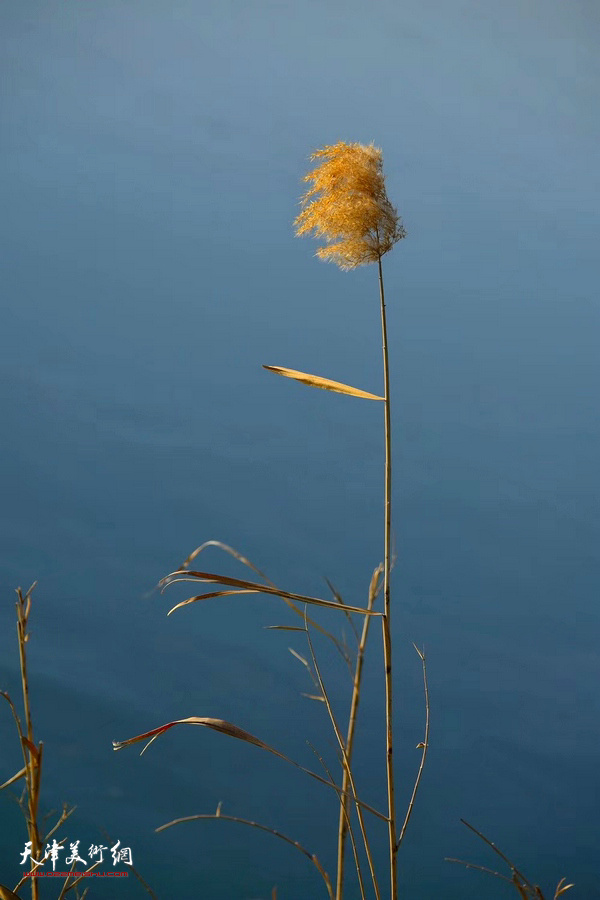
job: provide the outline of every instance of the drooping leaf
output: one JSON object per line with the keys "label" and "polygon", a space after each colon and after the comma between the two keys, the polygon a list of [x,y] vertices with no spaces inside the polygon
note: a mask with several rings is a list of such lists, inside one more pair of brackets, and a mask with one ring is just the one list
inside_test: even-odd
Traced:
{"label": "drooping leaf", "polygon": [[157,728],[124,741],[113,741],[113,749],[118,750],[137,742],[149,740],[144,750],[158,737],[176,725],[187,724],[203,726],[227,735],[247,742],[280,756],[278,752],[248,732],[233,724],[220,719],[205,717],[190,717],[173,721]]}
{"label": "drooping leaf", "polygon": [[[180,569],[166,576],[160,583],[162,588],[181,581],[196,580],[207,583],[215,583],[230,587],[241,588],[243,592],[270,594],[295,601],[339,610],[343,609],[361,614],[372,615],[381,615],[381,613],[351,606],[340,607],[338,603],[317,598],[300,595],[262,584],[212,573],[192,571],[185,569]],[[176,605],[171,611],[199,600],[214,596],[220,596],[220,592],[204,595],[198,595]]]}
{"label": "drooping leaf", "polygon": [[0,900],[22,900],[18,896],[9,889],[2,885],[0,885]]}
{"label": "drooping leaf", "polygon": [[[160,727],[123,741],[113,741],[113,747],[115,751],[147,739],[147,745],[142,749],[143,754],[151,743],[174,726],[186,724],[203,726],[235,738],[242,740],[267,751],[298,769],[328,787],[332,787],[330,782],[298,763],[243,729],[233,724],[220,719],[193,716],[184,719],[172,721]],[[385,821],[385,815],[362,801],[357,801],[365,809]]]}

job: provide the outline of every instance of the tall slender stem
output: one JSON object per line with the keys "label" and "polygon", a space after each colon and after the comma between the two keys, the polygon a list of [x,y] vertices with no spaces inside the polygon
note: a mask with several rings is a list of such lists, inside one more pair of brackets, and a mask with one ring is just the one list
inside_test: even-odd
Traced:
{"label": "tall slender stem", "polygon": [[393,763],[392,691],[392,657],[390,607],[390,563],[392,462],[391,457],[391,417],[387,331],[385,302],[381,255],[378,260],[381,313],[382,339],[384,378],[385,436],[385,537],[384,560],[384,615],[382,619],[385,674],[386,712],[386,752],[388,807],[389,853],[390,857],[391,900],[397,900],[398,893],[397,876],[397,850]]}
{"label": "tall slender stem", "polygon": [[[27,806],[28,810],[27,821],[28,834],[31,841],[31,853],[32,861],[40,859],[41,841],[37,821],[37,810],[39,799],[39,789],[41,758],[41,744],[40,750],[35,756],[31,748],[35,748],[32,719],[29,698],[26,651],[28,617],[31,604],[31,587],[24,599],[20,587],[17,592],[18,596],[18,601],[16,605],[17,615],[17,629],[24,711],[29,746],[24,752],[26,767]],[[32,900],[38,900],[39,892],[38,878],[31,878]]]}
{"label": "tall slender stem", "polygon": [[[346,754],[349,763],[351,762],[359,701],[365,649],[371,616],[365,616],[357,653],[350,712],[346,742]],[[348,770],[344,765],[342,780],[342,800],[341,804],[338,831],[338,849],[336,895],[335,900],[342,900],[343,895],[344,873],[345,845],[349,827],[350,800],[348,774]],[[370,584],[367,609],[372,610],[379,589],[380,579],[382,568],[381,563],[374,573]]]}

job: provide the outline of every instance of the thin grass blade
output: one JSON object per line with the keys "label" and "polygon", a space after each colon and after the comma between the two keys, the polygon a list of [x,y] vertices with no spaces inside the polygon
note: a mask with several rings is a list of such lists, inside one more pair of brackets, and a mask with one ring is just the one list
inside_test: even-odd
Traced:
{"label": "thin grass blade", "polygon": [[329,877],[315,854],[307,850],[303,845],[274,828],[249,820],[235,816],[226,815],[221,812],[221,803],[219,803],[216,813],[210,814],[198,814],[177,819],[158,827],[155,832],[160,832],[175,825],[203,819],[220,819],[252,827],[270,834],[295,847],[311,861],[323,879],[327,889],[330,900],[333,900],[333,891]]}
{"label": "thin grass blade", "polygon": [[[210,546],[214,546],[222,550],[256,573],[261,578],[271,587],[275,590],[276,586],[271,579],[248,559],[239,552],[230,546],[218,540],[210,540],[205,542],[193,551],[183,563],[180,569],[187,570],[192,561],[202,552]],[[308,621],[310,625],[322,634],[330,639],[340,654],[344,657],[344,652],[335,636],[324,628],[318,623],[309,617]],[[283,598],[285,603],[298,615],[302,618],[303,612],[290,600]]]}
{"label": "thin grass blade", "polygon": [[7,787],[14,783],[26,775],[27,770],[24,766],[21,770],[5,782],[4,784],[0,785],[0,791]]}
{"label": "thin grass blade", "polygon": [[203,726],[235,738],[239,739],[276,754],[280,755],[277,751],[248,732],[233,724],[220,719],[205,717],[189,717],[181,720],[175,720],[157,728],[124,741],[113,741],[113,749],[119,750],[134,743],[140,742],[145,740],[152,741],[176,725],[185,724]]}
{"label": "thin grass blade", "polygon": [[[262,584],[212,573],[180,569],[166,576],[160,581],[161,591],[172,584],[185,581],[196,580],[207,583],[214,583],[226,586],[239,588],[252,593],[264,593],[273,595],[298,602],[306,603],[326,608],[355,612],[364,615],[381,615],[381,613],[366,609],[346,605],[342,607],[338,603],[317,598],[300,595]],[[204,595],[199,595],[177,605],[174,609],[202,599]]]}
{"label": "thin grass blade", "polygon": [[[142,753],[148,748],[153,741],[175,726],[185,724],[204,726],[224,734],[247,742],[267,751],[298,769],[326,786],[331,787],[330,782],[306,768],[238,726],[220,719],[194,716],[170,722],[160,727],[123,741],[113,741],[113,750],[119,750],[138,742],[147,741]],[[360,806],[382,820],[386,818],[382,813],[362,801],[356,801]]]}
{"label": "thin grass blade", "polygon": [[271,626],[264,626],[266,630],[279,630],[301,632],[305,632],[305,628],[297,626],[279,625],[273,625]]}
{"label": "thin grass blade", "polygon": [[558,897],[576,885],[572,884],[565,884],[566,878],[563,877],[558,884],[556,890],[554,900],[557,900]]}

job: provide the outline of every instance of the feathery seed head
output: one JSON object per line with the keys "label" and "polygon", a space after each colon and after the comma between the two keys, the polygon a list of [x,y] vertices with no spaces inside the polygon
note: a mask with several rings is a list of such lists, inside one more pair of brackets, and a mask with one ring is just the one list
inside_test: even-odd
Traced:
{"label": "feathery seed head", "polygon": [[399,216],[387,197],[382,169],[382,154],[380,148],[353,143],[338,142],[334,145],[326,146],[312,154],[311,160],[322,159],[322,163],[304,177],[304,181],[313,183],[302,199],[302,211],[294,222],[297,237],[314,231],[315,238],[324,237],[328,245],[316,251],[319,258],[334,262],[346,271],[361,265],[378,261],[396,242],[405,237],[406,233]]}

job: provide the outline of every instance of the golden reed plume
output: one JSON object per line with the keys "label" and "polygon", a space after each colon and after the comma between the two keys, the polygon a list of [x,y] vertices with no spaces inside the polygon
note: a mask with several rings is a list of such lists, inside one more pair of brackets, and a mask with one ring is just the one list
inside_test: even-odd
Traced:
{"label": "golden reed plume", "polygon": [[325,237],[328,246],[319,249],[316,254],[321,259],[334,262],[345,271],[380,260],[406,233],[397,212],[387,197],[382,169],[382,152],[372,144],[368,146],[357,143],[338,142],[334,145],[326,146],[312,154],[311,160],[322,159],[322,163],[304,177],[304,181],[313,183],[302,199],[302,211],[294,221],[297,237],[314,231],[314,237]]}

